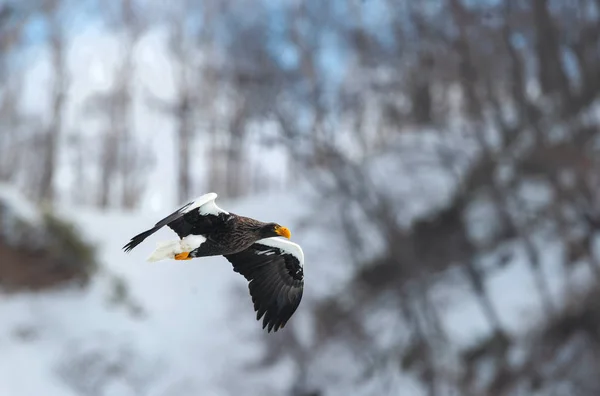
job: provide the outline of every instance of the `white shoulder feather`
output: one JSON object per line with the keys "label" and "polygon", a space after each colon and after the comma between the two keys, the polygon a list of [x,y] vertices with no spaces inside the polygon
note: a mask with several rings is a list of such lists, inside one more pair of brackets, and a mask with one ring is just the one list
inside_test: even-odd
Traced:
{"label": "white shoulder feather", "polygon": [[204,215],[208,214],[217,215],[220,213],[230,214],[228,212],[218,207],[215,201],[218,195],[213,192],[202,195],[186,205],[182,209],[182,213],[188,213],[195,209],[199,209],[200,213]]}
{"label": "white shoulder feather", "polygon": [[280,249],[284,253],[290,254],[297,258],[302,268],[304,265],[304,256],[302,248],[297,244],[282,238],[278,237],[272,237],[259,240],[256,243]]}

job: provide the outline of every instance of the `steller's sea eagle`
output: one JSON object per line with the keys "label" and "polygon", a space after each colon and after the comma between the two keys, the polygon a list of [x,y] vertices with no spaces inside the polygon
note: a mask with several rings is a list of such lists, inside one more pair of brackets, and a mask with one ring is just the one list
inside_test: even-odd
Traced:
{"label": "steller's sea eagle", "polygon": [[180,239],[161,243],[147,260],[156,261],[165,259],[186,260],[199,257],[222,255],[232,264],[234,271],[244,276],[249,282],[249,291],[259,321],[264,315],[263,326],[269,333],[283,328],[299,306],[303,294],[304,276],[303,272],[304,256],[300,246],[281,237],[289,239],[291,235],[289,229],[275,223],[266,223],[224,211],[215,204],[217,193],[208,193],[188,203],[170,215],[156,223],[154,227],[133,237],[123,248],[127,253],[165,225],[177,233]]}

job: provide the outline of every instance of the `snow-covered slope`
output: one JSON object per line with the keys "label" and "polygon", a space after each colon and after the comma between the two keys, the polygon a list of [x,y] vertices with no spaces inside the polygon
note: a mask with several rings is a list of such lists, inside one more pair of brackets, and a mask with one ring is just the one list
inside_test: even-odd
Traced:
{"label": "snow-covered slope", "polygon": [[[139,395],[141,385],[147,395],[196,394],[200,388],[203,395],[229,394],[230,378],[240,376],[239,365],[249,362],[260,352],[261,344],[258,338],[262,331],[255,316],[244,278],[232,271],[229,262],[218,257],[183,262],[169,261],[148,264],[145,260],[156,242],[177,237],[169,228],[161,230],[127,255],[121,249],[130,237],[154,224],[165,213],[134,214],[98,212],[91,210],[69,208],[60,211],[62,216],[74,222],[88,240],[97,245],[103,269],[87,290],[65,290],[58,292],[0,297],[0,315],[3,319],[0,328],[0,395],[23,396],[38,395],[59,396],[91,394]],[[239,203],[219,201],[220,205],[228,210],[287,225],[292,229],[294,241],[303,244],[305,234],[294,230],[294,223],[307,207],[290,195],[272,195],[267,197],[257,197]],[[116,275],[124,280],[132,297],[143,309],[143,316],[132,316],[124,306],[110,304]],[[109,393],[93,393],[94,378],[104,378],[102,389]],[[308,283],[312,277],[311,266],[313,255],[309,250],[306,255]],[[106,367],[123,366],[117,374],[106,374]],[[282,370],[282,385],[287,385],[289,379]]]}
{"label": "snow-covered slope", "polygon": [[[147,312],[142,331],[146,333],[145,337],[163,353],[167,368],[175,376],[191,378],[205,389],[217,389],[225,384],[238,369],[237,365],[250,360],[259,353],[261,344],[257,338],[261,333],[260,323],[256,321],[251,300],[247,292],[247,284],[244,278],[233,272],[229,263],[221,257],[213,257],[190,261],[168,261],[149,263],[145,260],[153,250],[157,242],[177,238],[169,228],[162,229],[127,255],[121,249],[130,237],[151,226],[166,214],[158,213],[139,215],[129,215],[121,213],[104,214],[92,211],[81,211],[73,218],[100,247],[100,258],[110,270],[122,275],[128,282],[132,295],[141,302]],[[280,195],[272,195],[245,200],[241,202],[229,202],[219,199],[218,204],[226,210],[269,221],[275,221],[289,226],[292,230],[294,241],[303,245],[303,234],[294,232],[294,223],[306,208],[292,196]],[[307,266],[311,265],[311,254],[307,254]]]}
{"label": "snow-covered slope", "polygon": [[[171,239],[176,235],[167,228],[158,232],[127,255],[121,249],[130,237],[151,226],[166,213],[138,213],[100,212],[85,209],[63,208],[59,213],[76,224],[85,238],[97,245],[102,270],[87,289],[32,294],[0,295],[0,395],[21,396],[38,396],[108,395],[112,396],[153,395],[227,395],[232,394],[263,395],[267,386],[271,391],[286,390],[295,376],[293,365],[282,364],[271,372],[242,371],[241,367],[259,355],[264,341],[281,337],[283,333],[276,333],[260,340],[260,323],[256,321],[245,279],[232,271],[228,262],[218,257],[190,261],[149,263],[145,260],[158,241]],[[282,193],[255,197],[235,202],[218,199],[219,205],[229,211],[283,224],[291,228],[293,240],[303,246],[306,259],[306,290],[304,303],[315,299],[343,286],[346,274],[344,245],[340,243],[331,227],[331,213],[324,207],[316,209],[319,215],[309,225],[302,222],[303,215],[314,209],[302,195]],[[534,313],[540,311],[538,296],[532,292],[533,281],[525,260],[518,255],[512,265],[489,278],[489,288],[504,325],[513,332],[525,331],[536,319]],[[434,297],[444,309],[444,325],[456,347],[466,346],[488,334],[490,330],[467,284],[455,283],[450,289],[438,288]],[[345,360],[341,352],[315,360],[310,372],[316,382],[326,378],[338,378],[335,395],[353,390],[351,360]],[[142,315],[132,315],[126,305],[110,303],[115,293],[115,277],[123,279],[133,300],[142,307]],[[558,263],[546,266],[553,292],[558,295],[563,274]],[[302,304],[286,331],[299,331],[307,314],[306,305]],[[561,254],[554,249],[544,249],[544,260],[551,264]],[[412,396],[420,395],[415,382],[406,376],[406,388]]]}

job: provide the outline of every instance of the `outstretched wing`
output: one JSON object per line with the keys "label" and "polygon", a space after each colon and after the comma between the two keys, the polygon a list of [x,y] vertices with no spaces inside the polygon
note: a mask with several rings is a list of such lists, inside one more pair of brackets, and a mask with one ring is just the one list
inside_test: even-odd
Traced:
{"label": "outstretched wing", "polygon": [[267,327],[268,332],[276,331],[284,327],[299,305],[302,299],[304,282],[304,274],[303,270],[304,258],[302,250],[299,245],[279,238],[267,238],[258,241],[245,250],[234,254],[223,256],[233,264],[234,271],[243,275],[249,282],[249,290],[259,321],[264,315],[263,328]]}
{"label": "outstretched wing", "polygon": [[156,223],[154,227],[133,237],[128,244],[123,247],[126,252],[130,251],[151,235],[163,227],[167,226],[177,233],[181,239],[189,235],[203,235],[209,232],[215,226],[224,221],[223,215],[228,215],[229,213],[223,210],[216,205],[215,200],[217,197],[217,193],[209,193],[199,197],[183,206],[168,216]]}

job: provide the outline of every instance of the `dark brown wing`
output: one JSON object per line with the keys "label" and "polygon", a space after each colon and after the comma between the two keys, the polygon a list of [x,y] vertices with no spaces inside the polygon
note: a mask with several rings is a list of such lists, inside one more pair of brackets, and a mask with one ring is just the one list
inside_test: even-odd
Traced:
{"label": "dark brown wing", "polygon": [[206,236],[210,231],[224,222],[230,217],[229,213],[219,208],[214,202],[217,196],[215,193],[208,193],[186,204],[168,216],[156,223],[154,227],[135,236],[123,248],[126,253],[130,251],[142,242],[148,237],[163,227],[167,226],[177,233],[180,238],[190,235],[202,235]]}
{"label": "dark brown wing", "polygon": [[235,254],[223,256],[233,264],[234,271],[243,275],[249,282],[249,290],[257,316],[258,321],[264,316],[262,328],[266,328],[269,333],[283,328],[299,306],[303,295],[304,280],[303,265],[303,253],[299,246],[291,242],[277,238],[267,238],[255,243],[245,250]]}

